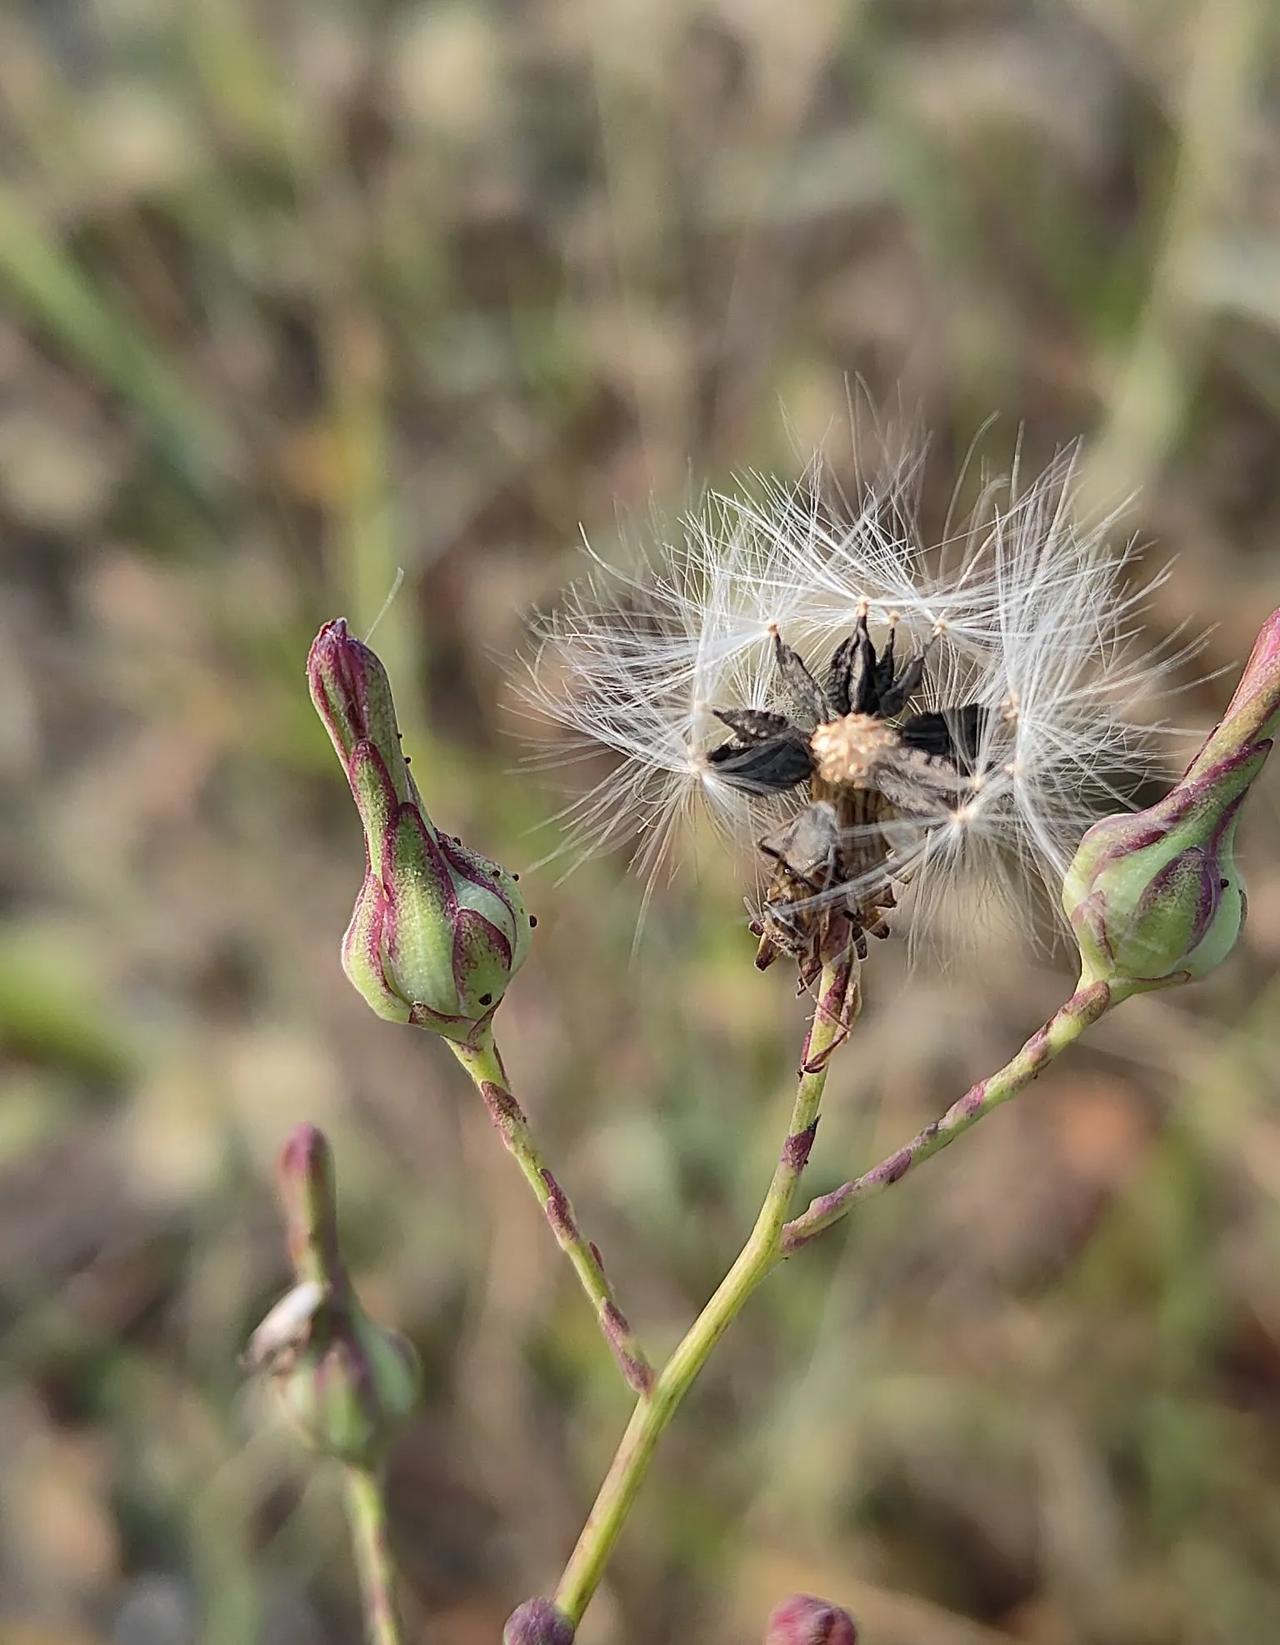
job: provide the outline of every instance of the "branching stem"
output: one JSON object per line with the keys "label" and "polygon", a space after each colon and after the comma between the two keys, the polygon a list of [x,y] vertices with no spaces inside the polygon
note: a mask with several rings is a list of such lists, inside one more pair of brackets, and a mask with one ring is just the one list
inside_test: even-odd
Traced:
{"label": "branching stem", "polygon": [[626,1318],[618,1306],[598,1248],[581,1233],[571,1203],[535,1143],[526,1117],[510,1090],[502,1061],[491,1035],[487,1033],[476,1046],[453,1043],[451,1047],[479,1090],[493,1123],[544,1210],[553,1233],[595,1309],[602,1332],[629,1387],[645,1401],[653,1387],[654,1373]]}
{"label": "branching stem", "polygon": [[702,1367],[750,1295],[775,1266],[847,1214],[858,1201],[900,1180],[912,1166],[942,1149],[984,1115],[1022,1090],[1043,1068],[1123,996],[1104,982],[1081,987],[1000,1071],[975,1086],[913,1140],[862,1175],[814,1201],[801,1216],[788,1223],[791,1200],[812,1146],[830,1055],[845,1036],[857,1003],[856,960],[826,966],[820,986],[820,1001],[807,1039],[791,1122],[769,1190],[748,1241],[717,1290],[659,1374],[648,1399],[638,1403],[560,1582],[555,1602],[576,1627],[592,1597],[664,1431]]}
{"label": "branching stem", "polygon": [[788,1257],[849,1213],[856,1203],[902,1180],[912,1167],[939,1152],[993,1109],[1017,1094],[1052,1060],[1124,996],[1115,988],[1101,981],[1078,989],[1050,1020],[1026,1041],[1020,1050],[1001,1070],[976,1084],[913,1139],[860,1176],[813,1200],[803,1214],[787,1224],[781,1238],[781,1256]]}
{"label": "branching stem", "polygon": [[857,1000],[857,962],[851,953],[825,967],[819,987],[819,1002],[806,1040],[799,1082],[788,1129],[766,1197],[747,1242],[716,1291],[660,1373],[648,1397],[638,1403],[555,1594],[557,1605],[576,1627],[600,1581],[613,1548],[644,1479],[659,1440],[709,1356],[752,1293],[778,1261],[783,1230],[797,1183],[807,1162],[816,1129],[830,1055],[846,1034]]}

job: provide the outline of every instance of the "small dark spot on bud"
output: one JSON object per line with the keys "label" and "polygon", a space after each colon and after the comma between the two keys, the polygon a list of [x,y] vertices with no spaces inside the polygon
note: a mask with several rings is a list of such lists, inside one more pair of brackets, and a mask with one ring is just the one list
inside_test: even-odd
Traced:
{"label": "small dark spot on bud", "polygon": [[520,879],[521,875],[517,872],[512,874],[511,877],[513,881],[518,882]]}
{"label": "small dark spot on bud", "polygon": [[412,762],[412,757],[405,754],[404,759],[404,763],[406,767],[410,766]]}
{"label": "small dark spot on bud", "polygon": [[1224,878],[1219,881],[1219,887],[1222,891],[1229,887],[1230,883],[1229,879]]}
{"label": "small dark spot on bud", "polygon": [[537,916],[531,914],[529,917],[529,924],[530,928],[535,928],[538,924],[538,920]]}
{"label": "small dark spot on bud", "polygon": [[488,1006],[492,1003],[493,997],[492,993],[486,993],[479,997],[479,1003],[483,1006]]}

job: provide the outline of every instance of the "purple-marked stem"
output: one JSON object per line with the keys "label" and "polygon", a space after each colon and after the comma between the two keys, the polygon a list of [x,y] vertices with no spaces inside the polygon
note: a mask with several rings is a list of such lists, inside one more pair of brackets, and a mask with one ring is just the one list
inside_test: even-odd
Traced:
{"label": "purple-marked stem", "polygon": [[985,1115],[1019,1093],[1050,1062],[1128,992],[1099,982],[1081,987],[1051,1019],[1026,1041],[1017,1054],[998,1072],[981,1081],[906,1144],[855,1179],[814,1200],[800,1216],[787,1224],[782,1233],[780,1255],[785,1259],[849,1213],[855,1204],[901,1181],[912,1168],[943,1149]]}
{"label": "purple-marked stem", "polygon": [[819,1002],[805,1042],[798,1086],[787,1131],[767,1194],[749,1238],[726,1276],[657,1377],[650,1394],[637,1405],[556,1592],[556,1604],[576,1628],[603,1575],[608,1560],[645,1477],[659,1441],[697,1375],[751,1294],[776,1264],[784,1225],[813,1141],[831,1053],[846,1036],[857,1001],[857,961],[850,952],[825,967],[819,987]]}
{"label": "purple-marked stem", "polygon": [[569,1198],[542,1157],[521,1107],[510,1091],[504,1069],[491,1033],[485,1030],[473,1045],[451,1042],[453,1050],[479,1090],[492,1121],[543,1208],[554,1237],[569,1260],[595,1310],[603,1334],[627,1384],[644,1401],[653,1383],[654,1373],[612,1291],[597,1247],[581,1233]]}
{"label": "purple-marked stem", "polygon": [[347,1505],[363,1604],[368,1645],[400,1645],[401,1637],[394,1601],[394,1567],[388,1542],[387,1519],[379,1475],[374,1470],[351,1466],[345,1472]]}

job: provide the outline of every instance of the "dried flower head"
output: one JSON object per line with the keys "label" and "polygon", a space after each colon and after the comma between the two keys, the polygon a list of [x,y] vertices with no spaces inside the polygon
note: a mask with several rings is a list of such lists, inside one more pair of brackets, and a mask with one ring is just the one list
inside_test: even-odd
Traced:
{"label": "dried flower head", "polygon": [[1149,590],[1126,586],[1131,551],[1105,549],[1111,518],[1085,527],[1074,512],[1074,453],[1068,452],[1025,488],[1018,473],[986,486],[976,511],[927,550],[914,520],[918,459],[905,462],[841,512],[824,503],[817,470],[793,491],[758,478],[735,496],[715,496],[656,561],[631,574],[596,566],[543,626],[524,696],[583,749],[604,746],[620,757],[614,768],[565,812],[578,856],[629,840],[649,881],[671,862],[679,825],[700,806],[735,841],[752,847],[763,887],[755,924],[761,966],[781,951],[797,958],[803,984],[836,945],[884,934],[904,887],[911,887],[913,940],[953,884],[979,885],[986,909],[1006,900],[1021,867],[1040,874],[1056,896],[1077,840],[1102,799],[1120,800],[1153,762],[1134,710],[1179,659],[1144,647],[1138,615]]}

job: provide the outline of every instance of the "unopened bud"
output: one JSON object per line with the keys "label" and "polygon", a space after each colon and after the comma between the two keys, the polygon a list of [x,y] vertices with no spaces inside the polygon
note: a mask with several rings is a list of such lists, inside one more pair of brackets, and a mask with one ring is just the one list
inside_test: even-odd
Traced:
{"label": "unopened bud", "polygon": [[767,1625],[764,1645],[856,1645],[858,1635],[855,1622],[847,1611],[824,1600],[807,1595],[794,1595],[780,1604],[770,1615]]}
{"label": "unopened bud", "polygon": [[510,979],[528,952],[531,922],[512,874],[434,828],[403,755],[389,680],[375,653],[351,635],[339,618],[320,629],[307,660],[310,693],[347,775],[365,833],[366,872],[342,947],[344,971],[369,1005],[383,1018],[428,1027],[453,1040],[472,1043],[491,1019]]}
{"label": "unopened bud", "polygon": [[1202,978],[1232,951],[1243,925],[1247,901],[1234,857],[1235,832],[1245,794],[1265,762],[1280,713],[1280,614],[1277,610],[1263,627],[1226,714],[1192,761],[1179,783],[1160,801],[1143,811],[1104,818],[1087,831],[1064,880],[1063,901],[1081,953],[1083,983],[1105,982],[1123,994]]}
{"label": "unopened bud", "polygon": [[318,1128],[303,1124],[292,1133],[281,1155],[278,1174],[296,1283],[255,1330],[244,1356],[247,1368],[269,1374],[286,1414],[307,1444],[319,1452],[366,1467],[377,1463],[395,1429],[407,1418],[418,1396],[418,1360],[408,1340],[369,1319],[352,1288],[338,1248],[334,1175],[330,1146]]}
{"label": "unopened bud", "polygon": [[511,1614],[504,1628],[503,1645],[573,1645],[575,1630],[568,1617],[546,1598],[534,1598],[524,1602]]}

